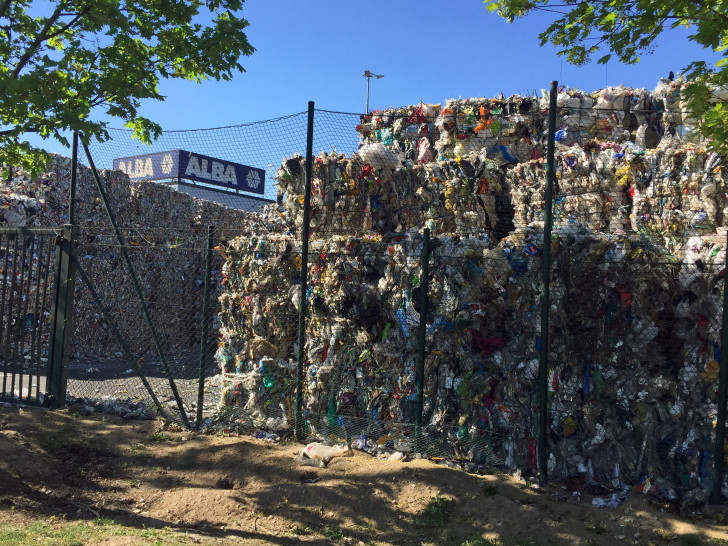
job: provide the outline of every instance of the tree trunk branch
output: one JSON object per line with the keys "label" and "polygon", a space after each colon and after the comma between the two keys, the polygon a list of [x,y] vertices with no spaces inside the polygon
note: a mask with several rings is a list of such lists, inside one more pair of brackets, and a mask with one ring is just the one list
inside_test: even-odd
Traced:
{"label": "tree trunk branch", "polygon": [[19,74],[36,52],[41,44],[48,39],[48,32],[53,25],[57,20],[62,12],[63,4],[57,6],[53,13],[51,15],[46,21],[42,29],[35,38],[33,42],[26,50],[20,58],[11,75],[13,79],[17,79]]}

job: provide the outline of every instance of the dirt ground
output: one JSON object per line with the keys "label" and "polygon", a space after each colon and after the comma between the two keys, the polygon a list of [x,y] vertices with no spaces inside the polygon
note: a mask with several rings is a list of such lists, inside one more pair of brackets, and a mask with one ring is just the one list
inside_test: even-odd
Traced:
{"label": "dirt ground", "polygon": [[[27,525],[43,520],[56,527],[105,520],[133,529],[165,529],[151,544],[400,544],[404,545],[563,544],[728,544],[728,509],[710,505],[690,514],[682,514],[652,498],[632,491],[617,509],[591,507],[592,496],[584,491],[578,499],[559,482],[540,488],[505,474],[474,475],[426,460],[383,461],[359,451],[352,457],[334,459],[327,468],[303,467],[293,459],[303,446],[295,443],[274,444],[251,437],[196,434],[172,428],[159,421],[124,421],[112,416],[77,417],[64,410],[0,408],[0,527]],[[151,543],[140,536],[109,536],[101,543],[109,545]]]}

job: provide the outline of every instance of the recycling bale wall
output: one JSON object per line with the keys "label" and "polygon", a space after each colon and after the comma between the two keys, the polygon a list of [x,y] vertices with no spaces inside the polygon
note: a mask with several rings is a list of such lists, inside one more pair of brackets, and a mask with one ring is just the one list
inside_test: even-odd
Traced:
{"label": "recycling bale wall", "polygon": [[[723,248],[714,253],[726,231],[716,236],[713,249],[697,253],[690,262],[679,262],[643,238],[610,238],[579,226],[556,229],[552,243],[554,270],[551,292],[549,397],[550,469],[554,478],[581,474],[595,480],[634,483],[647,476],[660,479],[665,490],[707,483],[704,461],[714,427],[721,303]],[[536,471],[537,424],[543,413],[536,394],[541,333],[539,293],[543,239],[539,230],[520,228],[490,249],[485,241],[440,235],[433,242],[427,321],[423,424],[425,453]],[[304,390],[306,430],[311,436],[344,439],[358,446],[413,451],[420,278],[421,235],[414,231],[385,237],[336,237],[312,242],[304,357],[306,364]],[[300,247],[289,237],[232,240],[226,248],[226,293],[222,296],[221,341],[217,357],[227,380],[222,403],[250,426],[279,431],[292,428],[297,350],[296,322],[300,276]]]}
{"label": "recycling bale wall", "polygon": [[[359,118],[360,149],[350,155],[322,152],[314,157],[304,365],[305,430],[314,437],[342,439],[365,449],[413,450],[417,327],[420,320],[422,227],[430,228],[433,239],[426,324],[423,432],[425,454],[537,471],[538,421],[546,418],[549,434],[549,472],[556,477],[577,476],[581,483],[642,484],[670,498],[694,487],[710,488],[722,312],[726,193],[722,162],[695,133],[690,114],[679,98],[680,82],[661,82],[654,91],[621,87],[587,93],[564,88],[557,97],[556,165],[550,289],[547,408],[541,407],[536,387],[542,340],[541,311],[546,132],[549,96],[459,100],[373,112]],[[292,427],[297,348],[296,321],[301,275],[300,239],[289,235],[284,239],[235,239],[226,248],[229,277],[218,360],[227,377],[223,406],[252,426],[280,431]],[[306,160],[299,155],[284,160],[278,172],[279,204],[290,232],[301,233]]]}
{"label": "recycling bale wall", "polygon": [[[138,280],[158,333],[164,345],[177,355],[199,343],[207,234],[207,225],[216,227],[219,238],[229,237],[231,233],[275,232],[284,229],[276,212],[267,211],[263,213],[241,211],[195,198],[154,182],[131,182],[126,174],[119,171],[100,170],[100,174],[112,211],[120,228]],[[76,194],[76,236],[73,252],[80,265],[92,280],[103,301],[95,302],[86,286],[78,280],[76,285],[72,355],[80,359],[120,356],[120,348],[99,308],[99,303],[108,309],[133,352],[143,358],[156,360],[150,335],[143,326],[141,307],[90,170],[80,164]],[[58,226],[67,223],[70,185],[70,158],[56,155],[46,171],[35,178],[20,169],[12,169],[10,178],[4,180],[0,189],[3,204],[0,210],[0,226]],[[217,287],[213,287],[213,302],[217,297]],[[215,264],[218,277],[222,262]]]}
{"label": "recycling bale wall", "polygon": [[[499,164],[486,158],[476,158],[471,162],[445,161],[411,165],[401,161],[399,156],[380,143],[365,146],[353,157],[322,153],[315,160],[312,181],[310,228],[313,237],[324,237],[331,233],[351,235],[384,234],[405,231],[413,226],[429,226],[439,233],[450,233],[499,240],[512,229],[512,211],[504,174]],[[303,203],[305,158],[299,156],[286,159],[278,171],[278,197],[284,208],[284,217],[291,230],[300,230],[303,222]]]}

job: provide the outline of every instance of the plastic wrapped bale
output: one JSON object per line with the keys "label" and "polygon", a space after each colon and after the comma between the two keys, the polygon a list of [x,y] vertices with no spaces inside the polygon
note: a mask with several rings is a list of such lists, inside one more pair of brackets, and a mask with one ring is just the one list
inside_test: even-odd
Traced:
{"label": "plastic wrapped bale", "polygon": [[[198,336],[190,334],[189,328],[198,324],[201,310],[200,286],[204,275],[204,228],[224,220],[224,226],[239,232],[282,232],[286,226],[271,210],[264,215],[235,210],[198,199],[152,182],[130,183],[128,176],[120,171],[101,170],[99,173],[118,224],[122,229],[134,267],[144,292],[152,303],[152,313],[161,337],[178,348],[197,342]],[[97,289],[118,316],[121,330],[135,352],[145,351],[153,345],[147,335],[139,335],[140,307],[121,258],[113,232],[90,169],[80,165],[78,172],[76,214],[78,234],[74,254],[95,283]],[[13,168],[10,179],[4,178],[0,186],[0,194],[8,209],[0,208],[0,224],[16,226],[47,226],[67,223],[71,159],[54,154],[52,163],[45,172],[34,178],[22,170]],[[108,356],[119,350],[115,339],[101,317],[96,303],[82,284],[77,284],[74,312],[91,320],[74,322],[72,354],[79,356]]]}
{"label": "plastic wrapped bale", "polygon": [[[667,479],[675,479],[685,464],[697,464],[691,457],[705,448],[699,445],[710,438],[714,405],[705,405],[706,391],[715,390],[712,361],[719,332],[720,305],[710,291],[686,290],[683,281],[688,266],[643,240],[623,238],[611,239],[595,233],[559,230],[556,235],[560,244],[554,259],[553,292],[561,303],[551,317],[552,339],[550,347],[550,427],[556,464],[555,475],[582,475],[600,481],[620,480],[633,484],[651,472]],[[685,383],[686,367],[699,368],[708,383],[708,387],[698,389]],[[701,271],[694,282],[715,284],[714,272]],[[688,301],[697,308],[685,306]]]}
{"label": "plastic wrapped bale", "polygon": [[490,99],[484,98],[447,101],[436,124],[439,130],[440,137],[435,144],[440,159],[456,159],[473,153],[486,155],[491,159],[501,162],[513,162],[532,158],[535,148],[534,143],[540,133],[540,126],[544,116],[535,107],[535,98],[516,96],[506,98]]}
{"label": "plastic wrapped bale", "polygon": [[[683,242],[692,234],[711,232],[724,221],[725,193],[722,171],[717,156],[706,153],[704,148],[669,139],[671,145],[662,150],[642,150],[630,143],[619,145],[612,143],[589,143],[583,148],[576,145],[569,147],[558,145],[555,160],[557,179],[553,218],[557,224],[578,223],[603,232],[638,232],[646,234],[671,253],[678,253]],[[514,205],[514,220],[517,226],[543,222],[543,198],[545,187],[545,165],[541,159],[510,167],[506,174]]]}
{"label": "plastic wrapped bale", "polygon": [[[413,178],[407,172],[403,172],[397,156],[390,150],[381,145],[368,156],[369,162],[356,155],[350,157],[323,154],[316,158],[312,179],[310,228],[313,235],[327,233],[359,234],[372,231],[381,232],[392,231],[396,216],[404,209],[408,215],[407,206],[413,199],[407,195],[414,195],[414,188],[410,187]],[[278,200],[285,208],[286,220],[292,229],[300,229],[303,219],[303,208],[305,177],[305,162],[303,157],[293,157],[286,160],[278,171]]]}
{"label": "plastic wrapped bale", "polygon": [[506,374],[495,368],[492,363],[498,359],[506,338],[505,314],[509,311],[505,287],[512,272],[505,252],[500,248],[489,251],[487,241],[443,236],[436,239],[430,282],[425,373],[425,404],[423,418],[426,450],[431,454],[466,457],[477,462],[502,463],[504,459],[499,422],[505,413],[493,404],[500,390],[504,388]]}
{"label": "plastic wrapped bale", "polygon": [[220,249],[226,259],[223,269],[224,292],[220,297],[220,344],[216,356],[224,381],[221,405],[238,409],[246,422],[273,430],[280,430],[290,426],[295,377],[296,307],[294,303],[296,295],[291,285],[300,277],[300,251],[292,240],[284,236],[273,236],[268,237],[236,238]]}
{"label": "plastic wrapped bale", "polygon": [[[312,181],[311,216],[311,233],[315,237],[333,233],[360,235],[372,232],[379,234],[405,231],[412,227],[427,225],[438,233],[458,233],[462,235],[479,235],[499,239],[506,235],[512,227],[512,215],[508,193],[502,170],[498,163],[476,154],[459,160],[426,163],[409,167],[402,165],[393,169],[395,164],[390,151],[383,149],[386,154],[356,155],[351,157],[322,155],[317,158]],[[279,201],[285,205],[287,219],[292,229],[300,229],[303,217],[304,165],[303,158],[294,157],[285,161],[278,172],[279,184]],[[376,157],[383,157],[384,168],[374,169],[372,163]],[[391,171],[388,177],[381,175],[385,171]]]}
{"label": "plastic wrapped bale", "polygon": [[368,115],[361,116],[361,123],[355,128],[360,135],[360,147],[364,148],[373,144],[380,144],[402,154],[404,158],[412,162],[426,163],[432,159],[432,147],[437,137],[437,129],[434,125],[440,110],[440,105],[421,104],[414,106],[374,111]]}
{"label": "plastic wrapped bale", "polygon": [[419,234],[411,232],[404,234],[391,234],[386,237],[338,237],[325,242],[313,253],[316,260],[311,269],[312,289],[309,300],[313,314],[308,328],[306,400],[307,419],[314,434],[347,438],[364,434],[374,441],[381,437],[393,436],[401,440],[403,425],[413,423],[411,398],[412,380],[412,363],[416,352],[412,337],[414,330],[410,298],[413,284],[417,284]]}

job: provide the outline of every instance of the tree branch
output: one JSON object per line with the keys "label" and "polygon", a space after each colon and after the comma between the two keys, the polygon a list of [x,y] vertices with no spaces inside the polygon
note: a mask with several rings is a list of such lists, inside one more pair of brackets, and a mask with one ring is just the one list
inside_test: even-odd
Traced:
{"label": "tree branch", "polygon": [[12,4],[14,0],[4,0],[0,6],[0,17],[4,17],[6,13]]}
{"label": "tree branch", "polygon": [[[0,132],[0,137],[12,134],[16,132],[17,128],[16,129],[2,130]],[[26,128],[28,129],[23,129],[23,132],[30,133],[34,133],[38,132],[38,129],[30,128]]]}
{"label": "tree branch", "polygon": [[53,13],[46,21],[44,26],[35,38],[33,42],[23,54],[20,58],[15,68],[11,74],[12,78],[16,79],[21,71],[36,52],[38,48],[44,41],[48,39],[48,32],[59,17],[62,11],[63,5],[58,5]]}
{"label": "tree branch", "polygon": [[[61,27],[55,32],[48,35],[46,39],[50,39],[55,37],[61,34],[71,27],[90,11],[90,7],[86,7],[78,13],[75,16],[72,20],[65,25]],[[71,15],[70,13],[66,15]]]}

